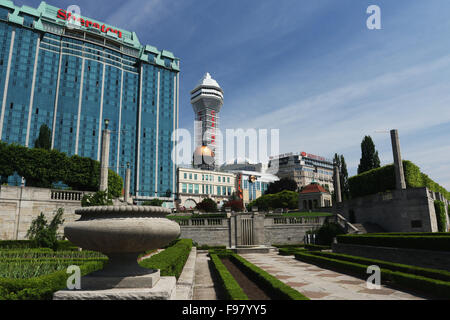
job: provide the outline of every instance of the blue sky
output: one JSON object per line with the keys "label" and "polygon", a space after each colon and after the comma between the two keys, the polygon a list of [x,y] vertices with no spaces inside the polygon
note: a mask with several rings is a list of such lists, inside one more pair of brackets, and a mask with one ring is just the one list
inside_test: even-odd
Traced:
{"label": "blue sky", "polygon": [[[393,161],[389,133],[374,133],[378,130],[398,129],[403,157],[414,162],[434,180],[450,190],[450,18],[450,0],[420,1],[310,0],[245,0],[205,0],[55,1],[47,3],[64,8],[71,4],[80,6],[82,14],[137,33],[141,43],[172,51],[181,61],[180,127],[192,130],[194,117],[189,100],[190,91],[206,71],[210,72],[225,91],[225,102],[221,112],[221,128],[280,128],[280,152],[292,152],[305,151],[331,158],[335,153],[344,154],[351,175],[355,174],[360,158],[360,143],[365,134],[373,137],[383,165]],[[367,30],[366,25],[366,7],[376,3],[381,9],[381,30]],[[21,0],[14,3],[37,7],[39,1]]]}

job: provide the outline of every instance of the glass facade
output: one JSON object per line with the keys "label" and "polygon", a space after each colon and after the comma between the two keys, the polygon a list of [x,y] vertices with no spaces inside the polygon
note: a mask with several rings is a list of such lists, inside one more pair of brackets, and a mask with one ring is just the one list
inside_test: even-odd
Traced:
{"label": "glass facade", "polygon": [[[178,123],[179,61],[170,52],[139,44],[135,34],[121,29],[120,37],[110,33],[99,35],[99,30],[94,28],[68,28],[67,22],[57,21],[58,8],[41,3],[38,9],[13,7],[9,1],[0,0],[0,140],[33,147],[41,125],[46,124],[52,131],[52,147],[69,155],[77,155],[100,160],[101,137],[105,119],[109,119],[109,131],[111,129],[109,167],[124,178],[127,161],[132,165],[131,193],[141,197],[174,197],[175,165],[170,157],[174,144],[170,138]],[[14,176],[9,179],[10,183],[17,184],[19,177]]]}

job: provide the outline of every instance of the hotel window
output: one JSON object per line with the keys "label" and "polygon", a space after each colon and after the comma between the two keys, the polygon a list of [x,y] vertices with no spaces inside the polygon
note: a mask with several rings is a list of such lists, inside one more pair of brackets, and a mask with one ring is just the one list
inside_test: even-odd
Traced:
{"label": "hotel window", "polygon": [[231,187],[228,187],[227,190],[227,195],[229,195],[230,197],[231,193]]}
{"label": "hotel window", "polygon": [[187,179],[187,173],[184,173],[184,179]]}
{"label": "hotel window", "polygon": [[187,193],[187,186],[184,182],[182,185],[182,191],[183,193]]}
{"label": "hotel window", "polygon": [[193,193],[193,185],[191,184],[189,184],[189,193]]}
{"label": "hotel window", "polygon": [[221,182],[221,177],[219,176],[218,178],[218,182]]}
{"label": "hotel window", "polygon": [[224,186],[222,186],[222,194],[225,195],[226,195],[226,187]]}
{"label": "hotel window", "polygon": [[189,179],[192,180],[192,173],[189,174]]}
{"label": "hotel window", "polygon": [[197,174],[194,174],[194,179],[197,180]]}
{"label": "hotel window", "polygon": [[200,185],[196,184],[194,186],[194,192],[195,194],[199,194],[199,186]]}
{"label": "hotel window", "polygon": [[217,186],[217,195],[221,195],[221,187],[219,186]]}
{"label": "hotel window", "polygon": [[231,178],[227,177],[227,183],[230,183],[230,179]]}

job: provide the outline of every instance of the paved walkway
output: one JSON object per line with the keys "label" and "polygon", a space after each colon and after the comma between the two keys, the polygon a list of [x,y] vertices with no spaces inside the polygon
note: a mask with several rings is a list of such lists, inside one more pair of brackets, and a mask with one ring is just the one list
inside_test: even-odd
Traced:
{"label": "paved walkway", "polygon": [[382,286],[380,290],[368,289],[364,280],[322,268],[296,260],[294,256],[282,256],[275,252],[264,254],[241,254],[242,257],[269,273],[309,298],[314,300],[318,299],[323,300],[419,300],[423,298]]}
{"label": "paved walkway", "polygon": [[217,295],[216,291],[214,287],[214,282],[212,278],[212,274],[208,263],[210,259],[207,255],[207,251],[197,251],[197,258],[195,268],[195,278],[193,294],[193,300],[217,300]]}

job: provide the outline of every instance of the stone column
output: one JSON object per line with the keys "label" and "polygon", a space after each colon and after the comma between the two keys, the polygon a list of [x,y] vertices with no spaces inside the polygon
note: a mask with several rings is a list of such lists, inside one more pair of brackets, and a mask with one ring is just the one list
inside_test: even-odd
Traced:
{"label": "stone column", "polygon": [[130,198],[130,187],[131,173],[130,164],[131,163],[127,162],[127,166],[125,180],[125,190],[124,199],[125,203],[128,203]]}
{"label": "stone column", "polygon": [[390,130],[391,136],[392,147],[393,153],[394,162],[396,181],[396,188],[397,190],[406,189],[406,185],[401,155],[400,148],[398,132],[396,129]]}
{"label": "stone column", "polygon": [[339,168],[335,165],[334,168],[334,182],[335,186],[334,189],[336,197],[336,203],[341,203],[342,201],[341,191],[340,180]]}
{"label": "stone column", "polygon": [[108,173],[109,159],[110,137],[110,131],[107,129],[109,120],[105,119],[105,128],[102,133],[101,159],[100,160],[100,185],[99,190],[102,191],[106,191],[108,187]]}

